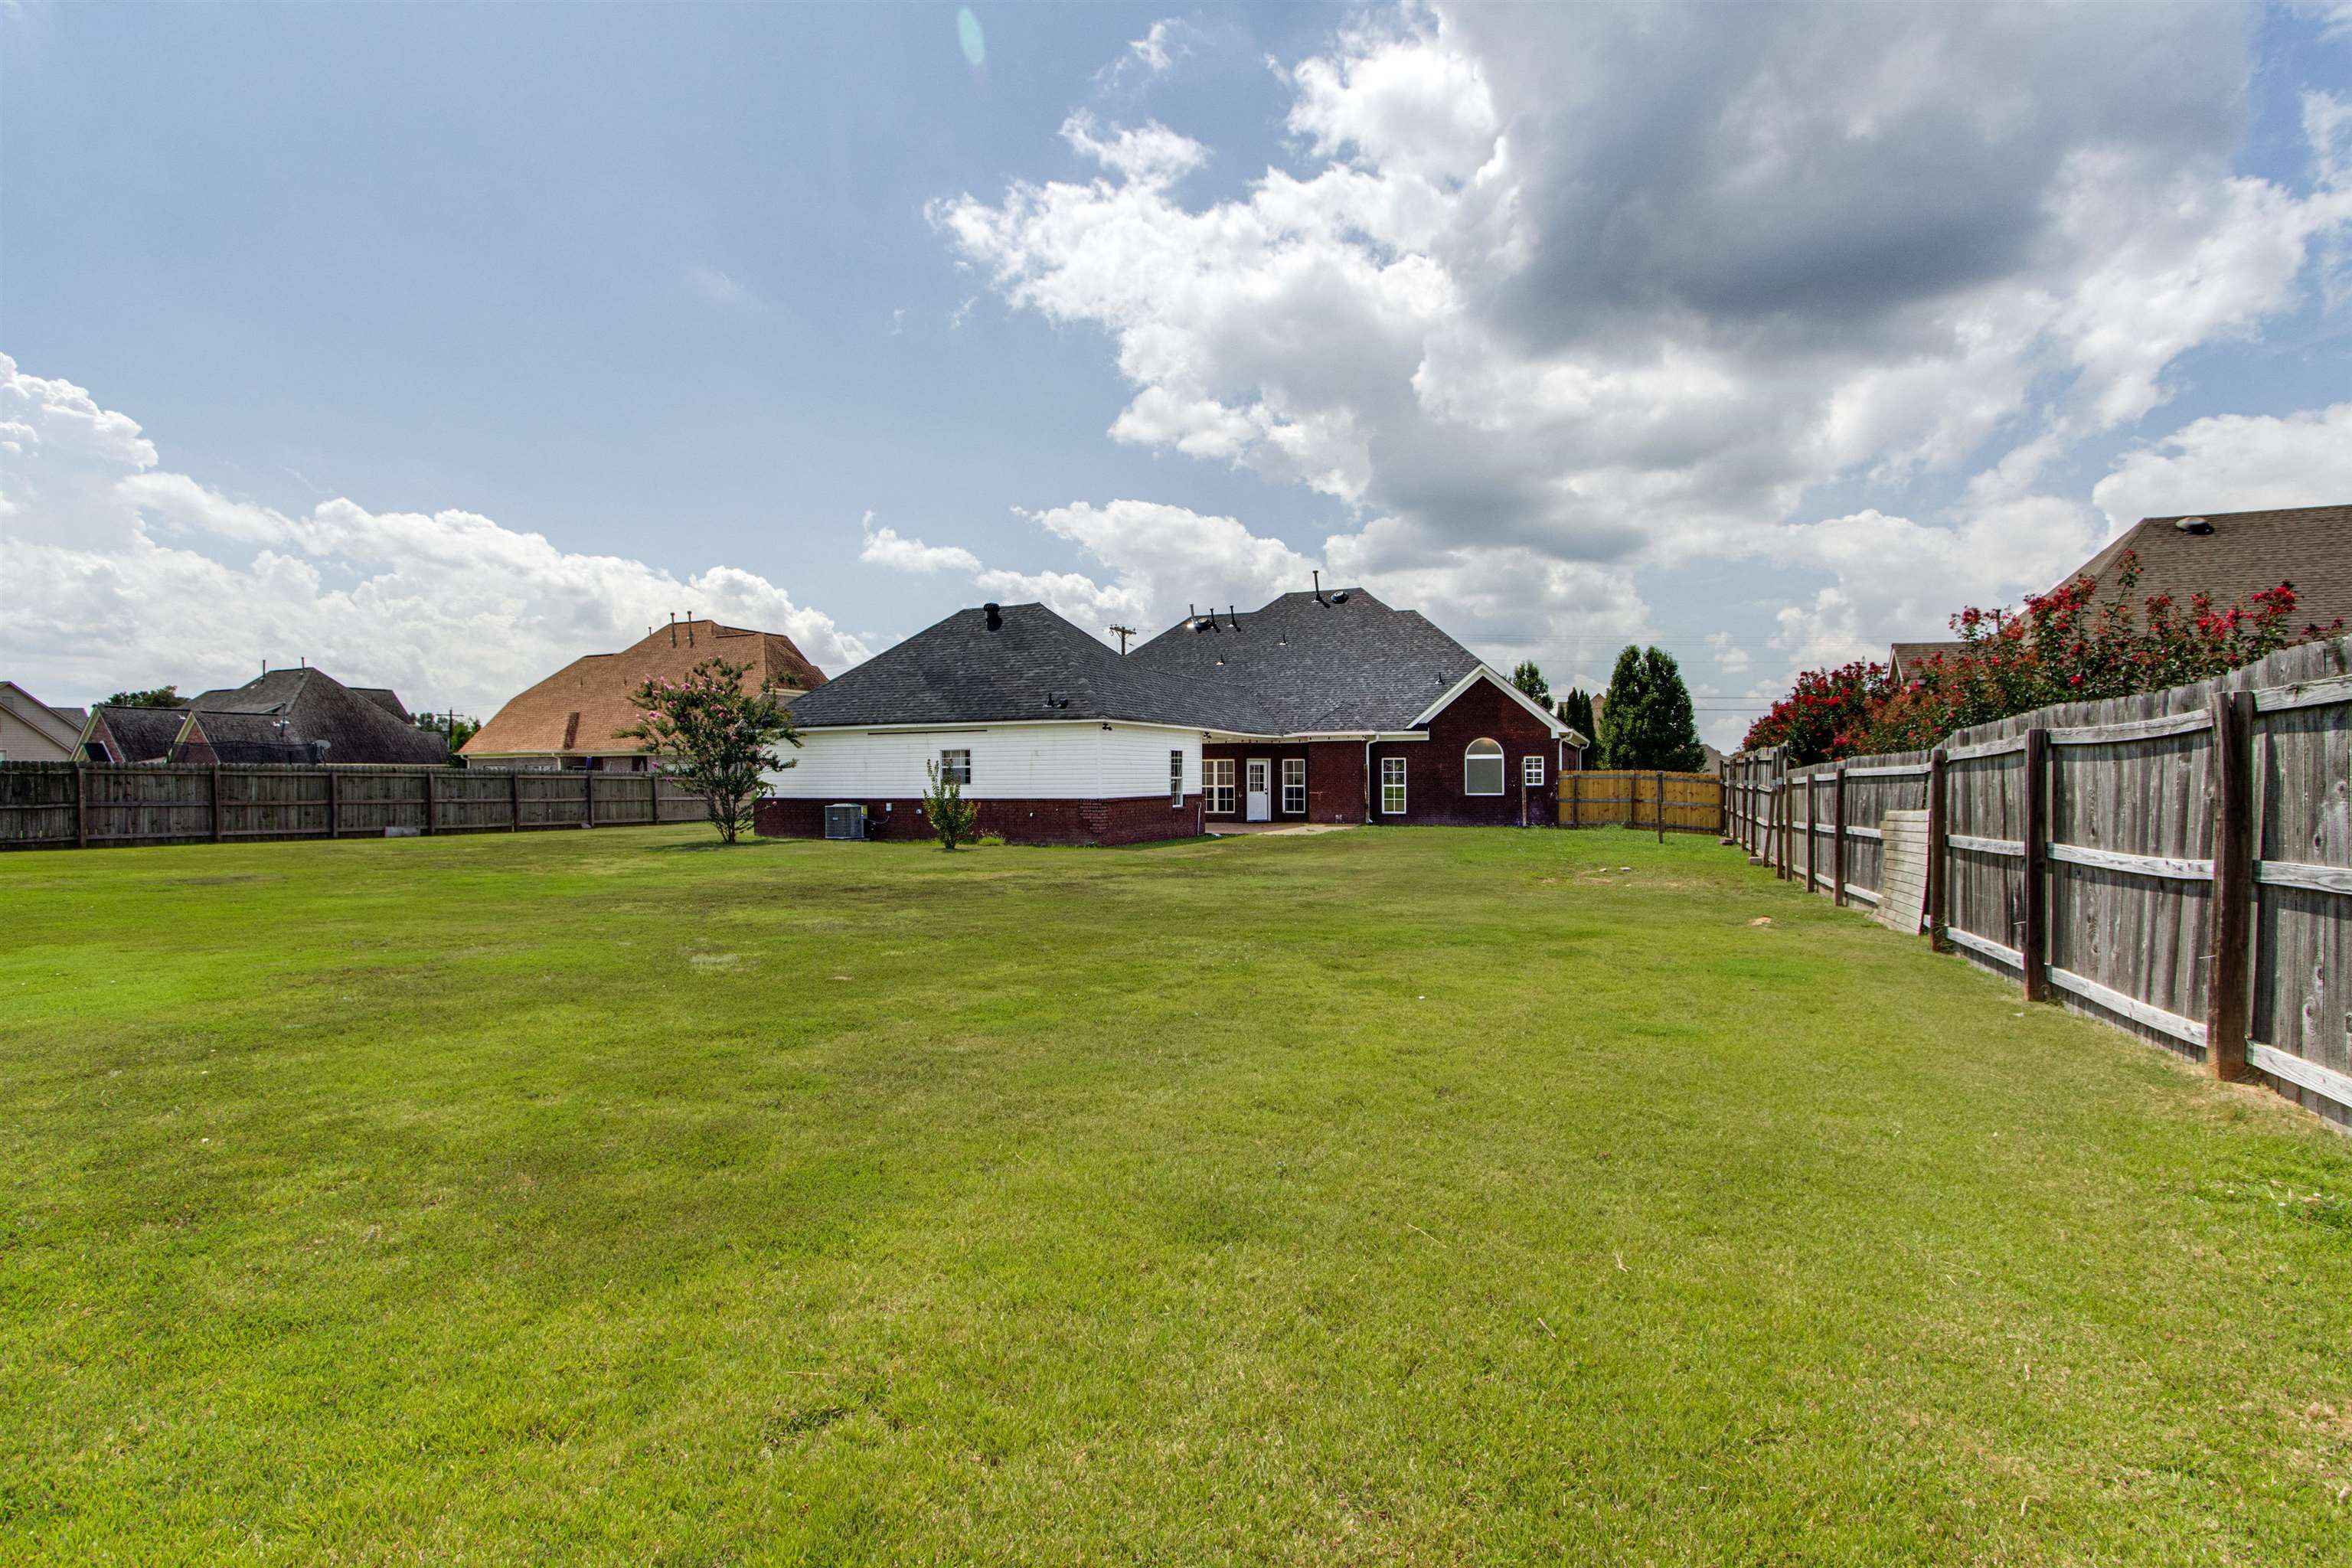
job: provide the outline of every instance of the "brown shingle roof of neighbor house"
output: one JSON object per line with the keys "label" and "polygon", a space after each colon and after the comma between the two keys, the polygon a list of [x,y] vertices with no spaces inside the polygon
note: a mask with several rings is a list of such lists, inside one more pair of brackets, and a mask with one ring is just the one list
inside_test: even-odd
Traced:
{"label": "brown shingle roof of neighbor house", "polygon": [[[99,703],[91,709],[81,736],[85,757],[118,763],[146,763],[164,761],[187,721],[186,710],[176,708],[148,708]],[[104,748],[103,757],[86,749],[93,742]]]}
{"label": "brown shingle roof of neighbor house", "polygon": [[1910,679],[1920,666],[1939,656],[1948,660],[1955,659],[1968,651],[1969,644],[1957,640],[1896,642],[1890,648],[1889,671],[1893,679],[1899,681]]}
{"label": "brown shingle roof of neighbor house", "polygon": [[349,687],[349,690],[354,695],[373,702],[404,723],[412,723],[410,715],[393,689],[378,687]]}
{"label": "brown shingle roof of neighbor house", "polygon": [[[450,761],[446,737],[394,718],[383,704],[362,696],[312,666],[270,671],[239,688],[209,690],[190,700],[188,709],[197,715],[241,715],[270,721],[268,729],[277,731],[276,721],[285,720],[282,745],[309,748],[329,765],[445,765]],[[261,726],[232,724],[224,729],[224,739],[234,733],[233,745],[268,748]],[[278,760],[252,753],[252,760]]]}
{"label": "brown shingle roof of neighbor house", "polygon": [[509,756],[618,754],[636,750],[636,742],[614,739],[615,731],[635,724],[640,716],[629,698],[649,677],[682,679],[698,663],[716,656],[749,668],[744,683],[756,689],[764,679],[791,694],[821,688],[827,679],[782,634],[726,626],[704,618],[656,627],[649,637],[617,653],[588,655],[575,660],[509,700],[460,750],[467,759]]}
{"label": "brown shingle roof of neighbor house", "polygon": [[2326,625],[2340,616],[2352,625],[2352,503],[2230,513],[2211,512],[2142,519],[2107,545],[2064,582],[2089,575],[2098,585],[2101,600],[2114,597],[2120,558],[2128,550],[2137,557],[2138,577],[2130,595],[2136,603],[2157,594],[2168,595],[2185,611],[2194,593],[2209,593],[2217,607],[2247,606],[2252,594],[2291,582],[2298,598],[2293,628],[2298,636],[2306,623]]}

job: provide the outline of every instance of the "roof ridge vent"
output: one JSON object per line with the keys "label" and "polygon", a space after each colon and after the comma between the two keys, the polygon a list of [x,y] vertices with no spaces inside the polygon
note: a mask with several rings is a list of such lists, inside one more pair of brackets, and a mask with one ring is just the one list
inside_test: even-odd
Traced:
{"label": "roof ridge vent", "polygon": [[2215,532],[2212,523],[2203,516],[2181,517],[2173,524],[2178,531],[2192,535],[2208,536]]}

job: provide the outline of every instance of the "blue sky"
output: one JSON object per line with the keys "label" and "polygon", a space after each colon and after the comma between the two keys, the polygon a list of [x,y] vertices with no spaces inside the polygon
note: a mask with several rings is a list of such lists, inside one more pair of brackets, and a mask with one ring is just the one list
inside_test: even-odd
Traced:
{"label": "blue sky", "polygon": [[2352,346],[2342,272],[2352,188],[2352,26],[2342,9],[1731,7],[1640,18],[1606,8],[976,6],[977,67],[950,5],[58,6],[34,2],[0,16],[0,340],[25,439],[0,458],[0,668],[60,702],[155,679],[203,685],[299,655],[434,704],[482,708],[565,659],[686,607],[779,622],[830,669],[980,597],[1043,597],[1086,624],[1160,624],[1195,599],[1259,599],[1318,564],[1426,610],[1495,660],[1533,654],[1564,685],[1637,636],[1679,654],[1722,741],[1799,666],[1937,631],[1948,610],[2047,586],[2122,514],[2352,500]]}

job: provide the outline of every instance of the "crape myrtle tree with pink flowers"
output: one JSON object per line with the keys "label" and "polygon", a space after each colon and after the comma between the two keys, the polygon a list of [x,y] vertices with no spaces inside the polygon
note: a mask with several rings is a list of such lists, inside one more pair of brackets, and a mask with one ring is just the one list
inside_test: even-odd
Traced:
{"label": "crape myrtle tree with pink flowers", "polygon": [[654,756],[662,773],[705,797],[709,816],[723,844],[733,845],[750,826],[765,773],[794,765],[777,752],[779,743],[803,744],[778,689],[767,681],[748,693],[741,683],[750,668],[715,657],[698,663],[682,681],[657,677],[647,679],[630,698],[643,717],[637,724],[615,732],[615,738],[638,740],[643,751]]}
{"label": "crape myrtle tree with pink flowers", "polygon": [[2326,626],[2298,624],[2291,583],[2253,594],[2246,606],[2216,607],[2210,594],[2195,594],[2185,607],[2164,594],[2135,598],[2138,563],[2129,552],[2119,560],[2115,597],[2101,603],[2088,576],[2026,600],[2021,610],[1965,608],[1948,622],[1966,646],[1960,652],[1933,656],[1899,686],[1885,665],[1860,662],[1801,674],[1793,689],[1749,729],[1746,747],[1786,746],[1788,763],[1798,765],[1851,756],[1932,748],[1956,731],[2062,702],[2097,700],[2152,691],[2204,679],[2249,664],[2294,642],[2342,631],[2341,617]]}

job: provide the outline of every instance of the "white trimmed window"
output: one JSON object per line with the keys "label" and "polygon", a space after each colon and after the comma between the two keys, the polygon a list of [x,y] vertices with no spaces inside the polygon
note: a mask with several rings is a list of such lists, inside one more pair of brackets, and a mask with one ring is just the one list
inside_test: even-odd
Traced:
{"label": "white trimmed window", "polygon": [[1522,758],[1522,775],[1523,784],[1528,787],[1542,787],[1546,781],[1546,766],[1544,757],[1540,754],[1529,754]]}
{"label": "white trimmed window", "polygon": [[1286,815],[1304,815],[1307,810],[1307,759],[1293,757],[1282,759],[1282,811]]}
{"label": "white trimmed window", "polygon": [[1500,745],[1493,740],[1482,738],[1473,742],[1465,749],[1464,794],[1470,795],[1500,795],[1504,794],[1504,752]]}
{"label": "white trimmed window", "polygon": [[971,782],[971,764],[970,749],[943,749],[940,753],[940,773],[942,783],[953,783],[961,786],[969,786]]}
{"label": "white trimmed window", "polygon": [[1235,793],[1235,761],[1230,758],[1217,759],[1204,758],[1202,765],[1203,789],[1205,809],[1209,814],[1230,815],[1234,811]]}
{"label": "white trimmed window", "polygon": [[1171,751],[1171,769],[1170,777],[1171,807],[1181,808],[1184,799],[1184,752],[1179,749]]}
{"label": "white trimmed window", "polygon": [[1402,815],[1405,813],[1407,800],[1405,759],[1402,757],[1383,757],[1381,761],[1381,810],[1383,815]]}

